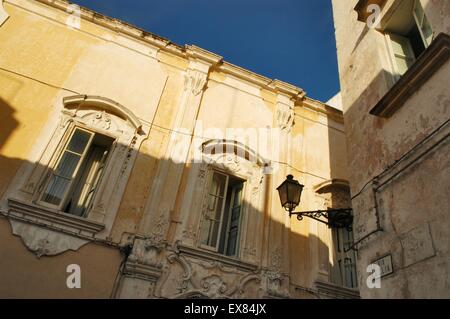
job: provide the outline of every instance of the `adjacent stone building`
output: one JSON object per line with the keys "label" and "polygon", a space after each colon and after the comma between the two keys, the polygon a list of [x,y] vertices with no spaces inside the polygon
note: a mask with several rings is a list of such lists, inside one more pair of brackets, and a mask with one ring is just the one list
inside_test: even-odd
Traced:
{"label": "adjacent stone building", "polygon": [[[348,168],[355,219],[354,226],[355,248],[358,252],[357,264],[361,298],[450,298],[450,139],[450,95],[449,90],[450,68],[450,1],[416,0],[355,0],[349,1],[333,0],[334,15],[348,158]],[[373,270],[367,268],[372,262],[381,266],[381,288],[376,288],[369,276]]]}
{"label": "adjacent stone building", "polygon": [[[358,296],[353,251],[344,252],[351,244],[351,233],[332,231],[317,221],[290,219],[281,207],[276,189],[290,172],[305,186],[300,210],[350,207],[346,151],[342,112],[312,99],[301,89],[281,81],[269,79],[224,61],[222,57],[192,45],[181,46],[125,23],[59,0],[0,0],[0,281],[0,298],[351,298]],[[66,282],[81,269],[81,287],[70,290]],[[437,108],[448,100],[433,96]],[[426,117],[427,125],[434,123],[434,117]],[[344,90],[345,106],[350,99]],[[429,210],[429,214],[446,212]],[[438,254],[438,242],[433,247]]]}

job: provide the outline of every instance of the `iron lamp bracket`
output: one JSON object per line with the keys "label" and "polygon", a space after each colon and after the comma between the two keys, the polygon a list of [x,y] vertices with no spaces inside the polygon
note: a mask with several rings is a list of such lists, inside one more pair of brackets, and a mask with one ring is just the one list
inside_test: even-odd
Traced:
{"label": "iron lamp bracket", "polygon": [[296,215],[298,220],[301,221],[305,217],[310,218],[325,224],[330,228],[345,228],[349,231],[352,231],[353,216],[351,207],[344,209],[334,209],[311,211],[299,212],[295,212],[289,211],[289,216]]}

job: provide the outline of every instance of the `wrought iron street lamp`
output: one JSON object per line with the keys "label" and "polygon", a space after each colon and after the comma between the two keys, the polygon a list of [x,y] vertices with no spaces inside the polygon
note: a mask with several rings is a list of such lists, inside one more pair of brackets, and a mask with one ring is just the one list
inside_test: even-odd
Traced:
{"label": "wrought iron street lamp", "polygon": [[[299,212],[294,212],[294,209],[299,205],[302,191],[304,186],[294,179],[293,175],[288,175],[286,180],[277,188],[282,206],[289,214],[289,216],[296,215],[299,221],[303,220],[304,217],[308,217],[320,222],[324,223],[331,228],[345,228],[350,231],[352,229],[353,217],[351,208],[341,209],[334,209]],[[324,217],[326,221],[322,219]]]}

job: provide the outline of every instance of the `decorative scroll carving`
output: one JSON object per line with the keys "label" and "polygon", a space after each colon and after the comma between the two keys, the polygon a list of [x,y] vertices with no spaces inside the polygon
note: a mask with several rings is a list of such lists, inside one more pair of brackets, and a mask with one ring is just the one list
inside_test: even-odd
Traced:
{"label": "decorative scroll carving", "polygon": [[169,223],[168,220],[168,211],[164,209],[162,209],[160,215],[149,236],[146,242],[148,246],[149,245],[151,246],[160,247],[164,242],[164,235]]}
{"label": "decorative scroll carving", "polygon": [[280,247],[277,247],[273,252],[271,259],[271,267],[274,269],[278,270],[281,268],[282,258],[282,251]]}
{"label": "decorative scroll carving", "polygon": [[294,119],[294,109],[285,104],[281,103],[278,103],[277,110],[277,121],[278,127],[279,127],[283,130],[285,130],[290,131],[293,125]]}
{"label": "decorative scroll carving", "polygon": [[155,291],[155,296],[161,298],[184,298],[192,296],[197,296],[200,298],[238,298],[245,297],[246,289],[251,282],[261,283],[261,277],[258,272],[239,269],[236,267],[230,267],[219,261],[207,261],[197,257],[189,253],[182,252],[176,244],[173,246],[166,246],[166,257],[168,262],[164,269],[163,275],[157,284]]}
{"label": "decorative scroll carving", "polygon": [[289,294],[283,286],[284,277],[281,271],[282,259],[282,249],[278,246],[273,252],[270,262],[270,266],[268,271],[266,271],[267,283],[267,293],[271,296],[278,298],[289,298]]}
{"label": "decorative scroll carving", "polygon": [[57,255],[67,250],[71,250],[75,251],[77,250],[89,241],[56,232],[46,229],[17,221],[11,220],[12,229],[14,235],[20,236],[23,242],[28,249],[35,254],[37,258],[41,258],[43,256],[52,256]]}
{"label": "decorative scroll carving", "polygon": [[136,136],[133,136],[131,140],[130,144],[128,148],[126,158],[123,164],[121,169],[122,173],[124,173],[128,167],[132,157],[133,153],[134,152],[136,151],[138,139]]}
{"label": "decorative scroll carving", "polygon": [[217,298],[223,296],[227,290],[227,284],[223,281],[221,277],[217,275],[212,275],[202,279],[201,283],[202,289],[203,287],[203,292],[211,298]]}
{"label": "decorative scroll carving", "polygon": [[127,124],[135,129],[137,133],[142,133],[142,124],[138,118],[129,110],[125,107],[118,103],[110,99],[98,96],[77,95],[75,96],[66,97],[63,99],[63,103],[66,110],[75,107],[75,112],[74,116],[79,116],[80,108],[86,105],[92,106],[112,114],[116,115],[127,123]]}
{"label": "decorative scroll carving", "polygon": [[162,269],[163,265],[159,260],[159,256],[164,246],[162,243],[156,243],[151,240],[136,239],[133,248],[132,252],[128,258],[128,261],[131,262],[137,263],[148,266],[157,268],[158,269]]}
{"label": "decorative scroll carving", "polygon": [[206,176],[206,174],[207,170],[205,169],[200,169],[198,174],[198,178],[200,179],[204,179]]}
{"label": "decorative scroll carving", "polygon": [[197,229],[193,225],[189,225],[187,229],[184,229],[182,233],[183,237],[183,239],[190,239],[195,240],[197,237]]}
{"label": "decorative scroll carving", "polygon": [[206,84],[207,78],[207,74],[197,70],[188,69],[185,75],[184,88],[189,91],[195,96],[199,95],[203,90]]}
{"label": "decorative scroll carving", "polygon": [[183,293],[188,289],[188,285],[192,276],[192,270],[189,264],[184,257],[176,255],[177,254],[172,254],[167,257],[170,263],[178,262],[182,267],[184,272],[176,281],[177,283],[177,289],[179,293]]}
{"label": "decorative scroll carving", "polygon": [[260,283],[261,279],[259,275],[254,274],[250,274],[246,276],[239,280],[239,285],[233,290],[228,293],[228,295],[233,297],[236,298],[240,298],[244,295],[245,291],[245,287],[252,281],[255,281],[256,283]]}
{"label": "decorative scroll carving", "polygon": [[105,130],[109,130],[111,127],[111,117],[104,111],[100,112],[98,112],[96,113],[94,118],[91,119],[91,125]]}
{"label": "decorative scroll carving", "polygon": [[236,274],[241,273],[235,268],[225,266],[222,262],[217,261],[211,262],[207,262],[199,260],[192,260],[192,262],[197,264],[210,271],[219,271],[225,273],[232,273]]}

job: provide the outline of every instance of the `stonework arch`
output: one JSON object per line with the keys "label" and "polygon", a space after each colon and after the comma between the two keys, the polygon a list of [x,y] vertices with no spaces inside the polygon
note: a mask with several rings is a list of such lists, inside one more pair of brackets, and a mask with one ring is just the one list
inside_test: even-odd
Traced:
{"label": "stonework arch", "polygon": [[323,209],[332,208],[351,208],[351,203],[350,186],[348,181],[340,179],[332,179],[323,182],[314,186],[315,191],[320,203],[319,204]]}
{"label": "stonework arch", "polygon": [[100,96],[80,95],[66,97],[63,99],[64,107],[67,108],[75,107],[78,109],[85,107],[90,108],[95,107],[100,109],[114,114],[127,121],[139,132],[142,130],[142,125],[138,118],[128,109],[120,104],[110,99]]}
{"label": "stonework arch", "polygon": [[218,156],[222,154],[235,155],[239,157],[252,163],[256,164],[261,167],[265,167],[269,164],[268,160],[264,158],[257,152],[246,145],[238,141],[233,140],[221,139],[214,139],[206,141],[202,144],[202,152],[207,155],[212,156]]}

